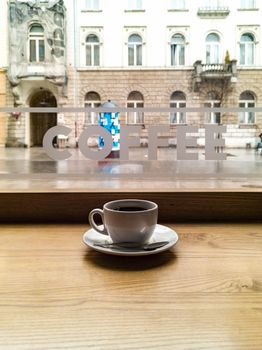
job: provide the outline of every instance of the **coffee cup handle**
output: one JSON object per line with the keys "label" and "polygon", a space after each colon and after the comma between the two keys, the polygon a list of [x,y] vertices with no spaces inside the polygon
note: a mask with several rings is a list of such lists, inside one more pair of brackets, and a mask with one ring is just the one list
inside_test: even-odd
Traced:
{"label": "coffee cup handle", "polygon": [[[104,235],[108,235],[108,233],[105,227],[104,220],[104,215],[103,210],[99,209],[93,209],[89,214],[89,222],[92,228],[96,230],[98,232]],[[103,229],[102,229],[96,224],[94,220],[94,216],[95,214],[99,214],[101,216],[103,224]]]}

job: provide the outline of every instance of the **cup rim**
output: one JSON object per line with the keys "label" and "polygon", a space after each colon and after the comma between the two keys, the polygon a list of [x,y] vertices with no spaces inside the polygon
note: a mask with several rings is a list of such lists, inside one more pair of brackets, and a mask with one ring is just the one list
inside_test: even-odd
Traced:
{"label": "cup rim", "polygon": [[[122,199],[120,200],[115,200],[105,203],[103,207],[105,209],[108,211],[116,213],[126,214],[135,213],[149,212],[158,209],[158,205],[154,202],[148,200],[134,199]],[[117,203],[118,202],[133,202],[138,204],[140,202],[141,204],[141,202],[145,203],[145,202],[153,206],[152,207],[152,208],[145,209],[137,211],[122,211],[120,212],[110,208],[107,207],[113,203]]]}

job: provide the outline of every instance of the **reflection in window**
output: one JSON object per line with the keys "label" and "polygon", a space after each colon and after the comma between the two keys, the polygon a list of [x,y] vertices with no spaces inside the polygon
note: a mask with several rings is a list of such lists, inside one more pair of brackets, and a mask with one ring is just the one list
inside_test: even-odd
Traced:
{"label": "reflection in window", "polygon": [[100,44],[99,40],[97,36],[93,34],[91,34],[87,36],[86,41],[86,65],[89,66],[99,66],[100,64]]}
{"label": "reflection in window", "polygon": [[86,0],[86,9],[89,10],[99,10],[99,0]]}
{"label": "reflection in window", "polygon": [[131,66],[141,66],[142,64],[142,39],[140,35],[136,34],[133,34],[129,36],[128,43],[128,65]]}
{"label": "reflection in window", "polygon": [[183,65],[185,64],[185,39],[183,35],[179,34],[176,34],[172,36],[171,43],[171,64],[172,66]]}
{"label": "reflection in window", "polygon": [[[255,106],[255,97],[253,93],[249,91],[243,91],[245,92],[241,93],[239,101],[239,107],[244,108],[254,108]],[[244,112],[240,112],[239,115],[239,123],[242,124],[254,124],[255,122],[255,113],[253,112],[246,111]]]}
{"label": "reflection in window", "polygon": [[255,2],[255,0],[241,0],[240,3],[240,8],[245,9],[254,9],[256,5]]}
{"label": "reflection in window", "polygon": [[142,0],[128,0],[128,9],[131,10],[142,10],[143,8],[143,4]]}
{"label": "reflection in window", "polygon": [[[220,101],[219,97],[217,93],[213,91],[212,91],[207,94],[207,99],[204,104],[204,107],[207,108],[219,108],[221,104]],[[207,112],[206,115],[206,123],[216,124],[220,124],[221,122],[221,117],[220,112]]]}
{"label": "reflection in window", "polygon": [[[101,99],[98,93],[91,91],[92,92],[88,92],[85,97],[85,107],[92,108],[96,108],[100,106],[101,104]],[[85,115],[85,124],[98,124],[98,121],[99,113],[93,112],[87,112]]]}
{"label": "reflection in window", "polygon": [[[127,108],[143,108],[144,106],[144,100],[143,96],[140,92],[136,91],[134,91],[130,93],[127,100]],[[143,112],[128,112],[127,117],[127,123],[130,124],[143,124],[144,122],[144,116]]]}
{"label": "reflection in window", "polygon": [[242,35],[240,41],[240,64],[243,65],[252,65],[254,64],[254,60],[255,44],[254,37],[253,35],[249,33],[246,33]]}
{"label": "reflection in window", "polygon": [[215,33],[211,33],[207,36],[206,41],[206,63],[208,64],[219,63],[220,53],[220,37]]}
{"label": "reflection in window", "polygon": [[34,24],[30,27],[29,34],[29,58],[30,62],[43,62],[45,59],[45,47],[44,28],[39,24]]}
{"label": "reflection in window", "polygon": [[[186,106],[186,97],[184,93],[180,91],[176,91],[171,95],[170,102],[170,107],[173,108],[185,108]],[[173,124],[177,124],[186,123],[186,113],[182,112],[173,112],[175,113],[170,113],[170,123]]]}
{"label": "reflection in window", "polygon": [[171,8],[174,9],[185,9],[186,7],[185,0],[171,0]]}

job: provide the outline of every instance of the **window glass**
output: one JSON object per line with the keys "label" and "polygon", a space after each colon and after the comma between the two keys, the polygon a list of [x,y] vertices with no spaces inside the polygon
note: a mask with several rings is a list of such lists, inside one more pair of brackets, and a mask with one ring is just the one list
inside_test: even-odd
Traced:
{"label": "window glass", "polygon": [[254,63],[254,54],[255,48],[254,37],[253,35],[249,33],[246,33],[242,35],[240,41],[240,64],[243,65],[253,65]]}
{"label": "window glass", "polygon": [[143,7],[143,1],[141,0],[128,0],[128,9],[131,10],[141,10]]}
{"label": "window glass", "polygon": [[[204,104],[204,107],[207,108],[217,108],[221,105],[219,96],[217,92],[215,91],[209,91],[207,95],[207,99]],[[221,122],[221,116],[219,112],[207,112],[205,116],[205,122],[211,124],[220,124]]]}
{"label": "window glass", "polygon": [[185,9],[186,7],[186,1],[184,0],[171,0],[171,8],[176,9]]}
{"label": "window glass", "polygon": [[[97,92],[91,91],[92,92],[88,92],[85,96],[85,107],[94,108],[96,108],[100,106],[101,104],[101,100],[100,96]],[[99,113],[93,112],[89,112],[85,113],[85,126],[87,126],[90,124],[98,124]]]}
{"label": "window glass", "polygon": [[[127,107],[130,108],[143,108],[144,106],[144,99],[142,94],[138,91],[132,91],[128,96],[127,103]],[[143,112],[128,112],[127,115],[127,120],[126,120],[128,124],[143,124],[144,122],[144,116]]]}
{"label": "window glass", "polygon": [[241,0],[240,3],[240,7],[244,9],[250,9],[255,8],[255,0]]}
{"label": "window glass", "polygon": [[142,37],[137,34],[133,34],[129,36],[128,43],[128,65],[131,66],[141,66],[142,64]]}
{"label": "window glass", "polygon": [[99,8],[99,0],[86,0],[86,8],[89,10],[98,10]]}
{"label": "window glass", "polygon": [[100,64],[100,46],[99,39],[96,35],[92,34],[91,34],[87,36],[86,41],[86,65],[89,66],[99,66]]}
{"label": "window glass", "polygon": [[[170,98],[170,107],[173,108],[185,108],[186,106],[186,97],[184,93],[180,91],[177,91],[173,92]],[[186,113],[182,112],[171,112],[170,115],[170,124],[175,124],[186,123]]]}
{"label": "window glass", "polygon": [[[195,189],[198,185],[215,189],[221,188],[220,178],[232,179],[236,173],[241,178],[241,169],[245,168],[245,177],[239,186],[254,185],[251,181],[256,175],[261,186],[261,168],[256,164],[262,162],[262,156],[254,151],[262,129],[261,112],[247,110],[262,106],[261,81],[262,67],[260,11],[237,11],[241,9],[253,9],[261,3],[250,0],[224,1],[200,1],[170,0],[160,1],[122,0],[110,2],[106,0],[52,1],[29,0],[13,1],[1,1],[0,42],[0,155],[2,190],[47,190],[64,191],[77,189],[78,193],[91,189],[95,191],[126,189],[188,190]],[[118,119],[121,128],[127,124],[139,126],[138,144],[144,147],[130,147],[130,161],[123,162],[117,157],[109,157],[101,161],[91,161],[79,148],[80,137],[87,128],[98,125],[104,117],[104,122],[115,126],[114,135],[119,134]],[[221,152],[232,155],[224,162],[205,162],[205,127],[207,123],[225,125],[227,130],[223,135],[226,145]],[[177,162],[177,130],[184,124],[198,127],[197,146],[187,151],[196,154],[200,161]],[[59,133],[51,142],[57,152],[67,151],[73,156],[61,161],[54,161],[43,147],[43,138],[49,130],[58,125],[64,125],[71,130],[67,137]],[[167,132],[158,132],[159,143],[165,140],[167,147],[158,147],[158,162],[149,162],[149,136],[150,126],[160,126],[167,126]],[[86,109],[101,107],[105,103],[114,103],[120,113],[100,112]],[[99,143],[94,141],[97,135],[91,136],[91,151],[99,151]],[[238,186],[238,181],[229,181],[227,187]],[[232,164],[237,161],[241,164],[231,172]],[[213,112],[210,108],[218,108],[222,106],[224,111]],[[248,177],[250,168],[256,169],[252,176]],[[129,109],[147,107],[141,111]],[[228,7],[228,11],[221,11],[223,6]]]}
{"label": "window glass", "polygon": [[[239,107],[244,108],[254,108],[255,106],[255,97],[253,93],[249,91],[243,91],[245,92],[241,93],[239,100]],[[239,123],[242,124],[254,124],[255,122],[255,113],[250,111],[246,111],[244,112],[240,112],[239,115]]]}
{"label": "window glass", "polygon": [[219,63],[220,57],[220,40],[219,36],[215,33],[210,33],[206,38],[206,63],[210,64],[215,63]]}
{"label": "window glass", "polygon": [[184,65],[185,63],[185,40],[183,35],[179,34],[176,34],[172,36],[171,43],[171,65],[173,66],[177,66]]}
{"label": "window glass", "polygon": [[32,62],[43,62],[45,59],[45,47],[44,32],[44,28],[39,24],[34,24],[30,27],[29,32],[29,61]]}

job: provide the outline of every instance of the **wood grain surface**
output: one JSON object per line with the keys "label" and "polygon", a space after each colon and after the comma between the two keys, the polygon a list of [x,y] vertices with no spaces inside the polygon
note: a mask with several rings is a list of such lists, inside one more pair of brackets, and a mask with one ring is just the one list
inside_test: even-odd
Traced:
{"label": "wood grain surface", "polygon": [[201,191],[146,192],[148,191],[116,192],[114,191],[101,193],[97,192],[63,192],[57,193],[53,192],[47,193],[35,192],[31,193],[27,192],[23,193],[0,193],[0,223],[29,222],[41,223],[52,222],[62,223],[69,222],[83,223],[87,222],[87,216],[90,211],[95,208],[102,208],[104,203],[112,200],[130,198],[134,198],[150,200],[156,202],[159,206],[159,218],[160,222],[207,222],[222,221],[233,222],[248,221],[252,222],[261,220],[262,216],[262,192],[256,191],[247,191],[243,192],[231,191],[207,191],[202,189]]}
{"label": "wood grain surface", "polygon": [[0,225],[0,350],[6,350],[107,349],[183,349],[188,350],[197,349],[262,350],[262,224],[182,224],[168,225],[176,230],[180,238],[178,244],[169,251],[158,255],[143,257],[119,257],[106,255],[93,251],[82,243],[82,236],[88,227],[83,225]]}

